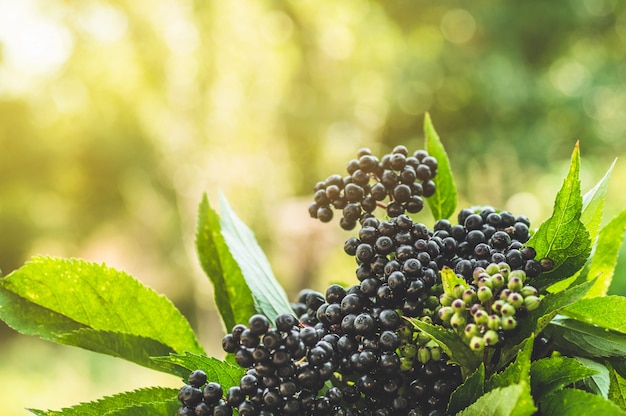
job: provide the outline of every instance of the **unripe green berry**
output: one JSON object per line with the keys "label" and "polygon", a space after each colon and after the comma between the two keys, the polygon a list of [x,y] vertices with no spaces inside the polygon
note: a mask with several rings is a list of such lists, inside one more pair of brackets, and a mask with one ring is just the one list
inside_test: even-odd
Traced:
{"label": "unripe green berry", "polygon": [[508,289],[509,289],[514,292],[520,292],[523,287],[523,283],[522,279],[517,276],[511,276],[507,284]]}
{"label": "unripe green berry", "polygon": [[[420,345],[424,345],[430,341],[431,341],[431,337],[427,334],[423,332],[420,331],[418,334],[417,339],[417,343]],[[451,313],[450,318],[452,315]]]}
{"label": "unripe green berry", "polygon": [[[500,314],[504,317],[510,317],[514,316],[516,311],[516,307],[513,305],[509,303],[505,303],[500,310]],[[523,299],[522,302],[523,304]]]}
{"label": "unripe green berry", "polygon": [[491,289],[493,286],[491,277],[486,277],[482,276],[477,282],[477,286],[480,288],[481,287],[488,287]]}
{"label": "unripe green berry", "polygon": [[501,325],[501,319],[498,315],[492,314],[493,315],[489,315],[488,320],[487,327],[492,330],[496,331],[500,329]]}
{"label": "unripe green berry", "polygon": [[439,346],[435,346],[435,347],[430,348],[430,351],[431,359],[435,361],[439,361],[442,357],[442,352],[440,347]]}
{"label": "unripe green berry", "polygon": [[455,313],[456,312],[459,313],[465,311],[466,307],[466,306],[465,302],[461,299],[455,299],[452,304],[451,307]]}
{"label": "unripe green berry", "polygon": [[473,272],[473,277],[474,281],[476,281],[482,273],[486,273],[485,269],[481,267],[476,267]]}
{"label": "unripe green berry", "polygon": [[538,296],[538,291],[535,287],[528,285],[527,285],[523,287],[520,292],[524,297],[531,296]]}
{"label": "unripe green berry", "polygon": [[526,280],[526,273],[522,270],[515,270],[511,272],[509,276],[509,280],[514,277],[518,277],[522,282],[525,282]]}
{"label": "unripe green berry", "polygon": [[444,322],[449,322],[454,313],[454,311],[452,307],[448,306],[443,306],[439,309],[438,314],[439,318]]}
{"label": "unripe green berry", "polygon": [[444,293],[440,295],[439,301],[442,306],[450,306],[452,303],[456,298],[451,294],[447,293]]}
{"label": "unripe green berry", "polygon": [[413,344],[405,344],[400,347],[400,355],[401,357],[412,358],[417,354],[417,346]]}
{"label": "unripe green berry", "polygon": [[465,285],[459,284],[453,288],[453,294],[456,299],[461,298],[464,291],[467,289]]}
{"label": "unripe green berry", "polygon": [[499,295],[499,299],[504,300],[506,301],[512,292],[510,289],[506,288],[505,288],[503,289],[502,289]]}
{"label": "unripe green berry", "polygon": [[507,273],[511,272],[511,268],[509,264],[505,262],[499,262],[498,265],[500,273]]}
{"label": "unripe green berry", "polygon": [[540,303],[540,298],[536,296],[532,295],[525,297],[523,302],[525,307],[528,311],[532,311],[538,308]]}
{"label": "unripe green berry", "polygon": [[432,324],[433,323],[432,318],[433,311],[431,309],[425,308],[422,310],[422,314],[423,316],[419,320],[428,324]]}
{"label": "unripe green berry", "polygon": [[477,325],[472,323],[465,325],[464,333],[467,338],[470,339],[475,336],[479,335],[479,329]]}
{"label": "unripe green berry", "polygon": [[502,308],[505,303],[505,300],[499,299],[501,300],[496,300],[492,305],[492,310],[493,312],[500,313],[500,312]]}
{"label": "unripe green berry", "polygon": [[477,295],[478,299],[483,303],[491,301],[493,297],[493,294],[491,290],[488,286],[483,286],[478,288]]}
{"label": "unripe green berry", "polygon": [[471,305],[475,303],[477,299],[477,292],[470,288],[464,291],[462,298],[466,305]]}
{"label": "unripe green berry", "polygon": [[465,315],[462,313],[457,313],[455,312],[452,316],[450,320],[450,324],[454,329],[462,328],[466,325],[467,321]]}
{"label": "unripe green berry", "polygon": [[487,274],[492,275],[499,272],[500,271],[500,267],[495,263],[490,263],[485,270]]}
{"label": "unripe green berry", "polygon": [[470,343],[469,345],[472,350],[477,351],[482,351],[485,347],[485,341],[482,337],[476,336],[472,338],[471,337]]}
{"label": "unripe green berry", "polygon": [[479,325],[483,326],[488,324],[489,320],[489,314],[484,310],[478,310],[473,314],[474,322],[478,325]]}
{"label": "unripe green berry", "polygon": [[497,332],[493,330],[487,330],[483,336],[484,341],[485,339],[485,344],[488,346],[492,346],[496,345],[499,341],[499,337]]}
{"label": "unripe green berry", "polygon": [[515,308],[517,309],[522,307],[524,304],[524,298],[520,293],[516,293],[514,292],[509,295],[507,299],[507,302]]}
{"label": "unripe green berry", "polygon": [[491,277],[492,289],[497,291],[503,288],[505,284],[505,279],[501,273],[496,273]]}
{"label": "unripe green berry", "polygon": [[424,364],[431,360],[431,354],[429,349],[425,347],[422,347],[418,349],[417,355],[418,361]]}
{"label": "unripe green berry", "polygon": [[502,329],[506,330],[510,330],[514,329],[517,325],[516,319],[511,316],[507,316],[509,317],[504,317],[501,321],[501,323]]}
{"label": "unripe green berry", "polygon": [[435,296],[430,296],[424,301],[424,305],[426,308],[433,309],[437,308],[438,305],[439,307],[439,301],[437,297]]}

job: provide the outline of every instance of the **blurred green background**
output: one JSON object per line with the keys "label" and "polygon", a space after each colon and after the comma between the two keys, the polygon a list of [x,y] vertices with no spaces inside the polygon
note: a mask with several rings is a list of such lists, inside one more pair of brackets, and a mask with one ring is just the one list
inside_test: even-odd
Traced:
{"label": "blurred green background", "polygon": [[[580,0],[507,2],[316,0],[272,1],[120,1],[0,0],[0,267],[5,275],[36,254],[85,258],[125,270],[171,298],[191,321],[207,351],[220,355],[216,332],[222,331],[209,284],[198,267],[193,244],[196,210],[203,192],[214,202],[222,191],[245,222],[254,230],[278,277],[292,298],[304,286],[321,290],[330,281],[352,283],[353,261],[341,253],[346,231],[310,219],[306,210],[314,183],[343,169],[358,147],[369,147],[379,156],[401,143],[414,150],[423,146],[422,117],[428,110],[448,151],[460,194],[459,206],[490,205],[528,216],[536,227],[548,217],[577,139],[581,144],[583,193],[599,180],[615,157],[626,154],[626,3],[615,0]],[[3,414],[26,414],[25,407],[58,408],[128,389],[152,385],[181,386],[181,380],[114,359],[21,336],[0,323],[0,400]],[[626,177],[626,163],[618,161],[609,189],[605,223],[626,206],[622,180]],[[612,292],[626,294],[626,256],[623,250]],[[426,212],[418,219],[433,225]]]}

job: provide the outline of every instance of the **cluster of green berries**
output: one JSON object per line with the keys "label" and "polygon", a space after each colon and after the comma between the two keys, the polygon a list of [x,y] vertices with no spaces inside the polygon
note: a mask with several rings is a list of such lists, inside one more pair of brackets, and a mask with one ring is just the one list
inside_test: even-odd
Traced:
{"label": "cluster of green berries", "polygon": [[518,327],[518,319],[527,312],[537,309],[540,304],[540,299],[537,289],[527,282],[526,273],[522,270],[514,270],[506,263],[491,263],[485,268],[479,267],[474,270],[472,284],[460,284],[454,287],[452,293],[445,293],[440,296],[441,307],[438,312],[438,316],[445,325],[452,328],[464,337],[472,349],[476,351],[481,351],[486,347],[495,347],[502,342],[506,333],[513,331]]}
{"label": "cluster of green berries", "polygon": [[356,227],[358,221],[370,215],[378,207],[385,208],[389,217],[395,217],[406,212],[417,213],[423,209],[424,203],[423,199],[432,196],[435,192],[435,183],[433,179],[437,173],[438,161],[424,150],[417,150],[411,156],[405,146],[396,146],[392,152],[379,159],[367,148],[360,149],[357,154],[357,158],[347,162],[347,176],[343,177],[338,174],[331,175],[324,181],[316,183],[314,201],[309,207],[310,216],[324,222],[330,222],[333,217],[333,209],[341,210],[342,214],[340,225],[343,229],[350,230]]}

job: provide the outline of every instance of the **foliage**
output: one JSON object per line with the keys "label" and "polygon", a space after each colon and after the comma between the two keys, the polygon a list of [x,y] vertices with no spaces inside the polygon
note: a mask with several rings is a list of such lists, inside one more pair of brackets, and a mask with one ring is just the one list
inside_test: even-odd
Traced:
{"label": "foliage", "polygon": [[[542,415],[579,413],[624,414],[624,359],[626,355],[626,331],[620,318],[626,311],[624,297],[604,295],[613,275],[616,253],[614,246],[623,243],[624,212],[604,226],[600,226],[609,172],[584,199],[580,191],[580,153],[576,144],[567,175],[556,197],[552,216],[541,225],[527,245],[536,248],[538,259],[551,258],[555,268],[537,278],[542,298],[539,308],[528,312],[515,335],[504,340],[500,356],[472,350],[456,332],[439,325],[415,319],[409,320],[415,327],[427,334],[461,367],[466,381],[452,395],[448,410],[464,415],[532,415],[538,410]],[[206,356],[187,322],[170,301],[127,274],[105,266],[80,260],[37,257],[0,280],[0,318],[19,332],[62,344],[71,345],[118,357],[184,378],[192,371],[199,368],[227,388],[237,383],[243,371],[226,361]],[[216,300],[226,327],[245,322],[253,313],[261,313],[272,319],[281,313],[290,311],[289,301],[274,277],[268,262],[250,230],[236,215],[223,197],[218,215],[204,196],[199,208],[196,245],[200,262],[215,289]],[[36,415],[77,414],[129,415],[162,413],[171,414],[176,411],[175,389],[149,388],[120,394],[59,411],[30,410]],[[435,219],[450,217],[456,206],[456,191],[446,153],[428,116],[425,121],[426,146],[441,160],[437,195],[430,209]],[[452,271],[443,269],[443,292],[450,295],[459,281]],[[534,358],[539,340],[546,341],[553,353],[538,360]]]}

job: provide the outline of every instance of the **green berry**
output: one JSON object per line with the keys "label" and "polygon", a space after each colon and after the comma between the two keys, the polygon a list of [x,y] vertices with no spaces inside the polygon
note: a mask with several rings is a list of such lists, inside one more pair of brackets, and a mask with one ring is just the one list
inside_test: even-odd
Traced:
{"label": "green berry", "polygon": [[473,272],[473,277],[474,281],[477,281],[481,274],[486,273],[486,271],[484,268],[480,267],[476,267]]}
{"label": "green berry", "polygon": [[525,307],[528,311],[532,311],[538,308],[540,303],[540,298],[536,296],[532,295],[525,297],[523,302]]}
{"label": "green berry", "polygon": [[422,347],[418,349],[417,355],[418,361],[424,364],[431,360],[431,354],[429,349],[425,347]]}
{"label": "green berry", "polygon": [[538,291],[535,287],[528,285],[527,285],[523,287],[520,292],[524,297],[531,296],[538,296]]}
{"label": "green berry", "polygon": [[501,323],[502,329],[506,330],[510,330],[514,329],[517,325],[516,319],[511,316],[507,316],[509,317],[504,317],[501,321]]}
{"label": "green berry", "polygon": [[496,331],[500,329],[501,325],[501,319],[498,315],[492,314],[493,315],[489,315],[488,320],[487,327],[492,330]]}
{"label": "green berry", "polygon": [[482,326],[487,325],[489,321],[489,317],[488,313],[484,310],[480,310],[476,311],[473,316],[474,320],[475,323]]}
{"label": "green berry", "polygon": [[451,308],[452,308],[454,312],[458,313],[462,312],[466,310],[466,303],[461,299],[455,299],[452,303]]}
{"label": "green berry", "polygon": [[490,263],[485,270],[487,274],[492,275],[499,272],[500,271],[500,267],[495,263]]}
{"label": "green berry", "polygon": [[496,345],[499,341],[499,337],[497,332],[494,330],[487,330],[483,336],[484,341],[487,346],[492,346]]}
{"label": "green berry", "polygon": [[476,336],[471,338],[470,343],[470,348],[475,351],[482,351],[485,347],[485,341],[482,337]]}
{"label": "green berry", "polygon": [[438,346],[434,346],[436,347],[431,347],[430,350],[431,359],[435,361],[439,361],[442,357],[442,352],[440,347]]}
{"label": "green berry", "polygon": [[455,312],[450,319],[450,324],[454,329],[462,328],[466,325],[467,321],[465,316],[463,313],[459,313]]}
{"label": "green berry", "polygon": [[452,303],[456,298],[452,295],[447,293],[444,293],[440,295],[439,301],[442,306],[450,306]]}
{"label": "green berry", "polygon": [[462,299],[466,304],[467,305],[471,305],[475,303],[478,298],[477,297],[477,293],[472,288],[465,290],[463,294]]}
{"label": "green berry", "polygon": [[483,276],[482,278],[481,276],[477,282],[477,286],[480,287],[487,287],[491,289],[493,286],[491,277],[489,277]]}
{"label": "green berry", "polygon": [[[507,300],[508,304],[512,305],[513,307],[517,309],[521,307],[525,304],[525,300],[523,296],[519,293],[512,292],[508,297]],[[505,314],[504,311],[503,314]]]}
{"label": "green berry", "polygon": [[505,317],[510,317],[514,316],[516,311],[516,307],[513,305],[509,303],[504,303],[501,308],[500,310],[500,314]]}
{"label": "green berry", "polygon": [[491,301],[493,297],[493,294],[491,290],[488,286],[483,286],[478,288],[477,295],[478,299],[483,303]]}
{"label": "green berry", "polygon": [[470,339],[475,336],[479,335],[479,329],[477,325],[472,323],[468,324],[467,324],[464,330],[464,333],[467,338]]}
{"label": "green berry", "polygon": [[454,311],[452,307],[448,306],[444,306],[439,309],[438,314],[439,318],[444,322],[449,322],[454,313]]}
{"label": "green berry", "polygon": [[501,273],[497,273],[490,277],[492,278],[491,279],[492,289],[497,290],[499,290],[503,288],[505,284],[505,279]]}
{"label": "green berry", "polygon": [[498,313],[500,313],[503,306],[504,306],[505,302],[505,300],[499,299],[501,300],[496,300],[492,305],[492,311]]}
{"label": "green berry", "polygon": [[508,289],[509,289],[514,292],[520,292],[523,287],[523,281],[520,277],[516,276],[511,276],[507,284]]}

